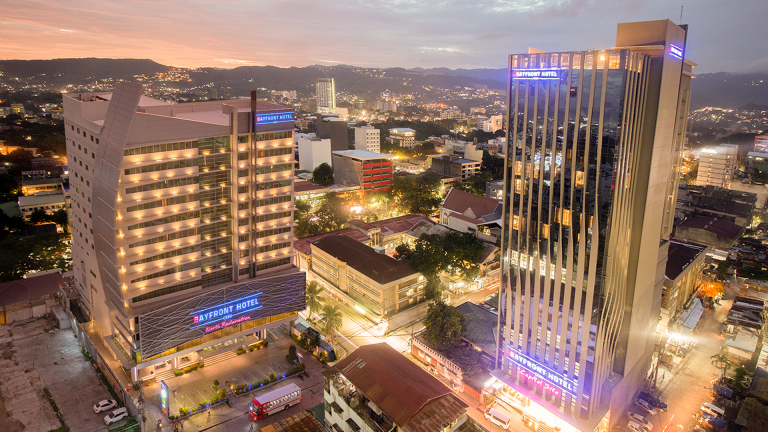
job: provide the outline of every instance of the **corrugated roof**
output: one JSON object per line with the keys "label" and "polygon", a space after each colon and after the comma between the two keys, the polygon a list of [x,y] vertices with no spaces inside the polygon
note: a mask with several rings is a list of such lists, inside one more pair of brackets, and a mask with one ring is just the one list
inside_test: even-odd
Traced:
{"label": "corrugated roof", "polygon": [[456,307],[458,311],[464,314],[466,328],[462,335],[463,339],[470,341],[481,348],[488,353],[495,356],[496,350],[496,340],[495,336],[498,322],[498,315],[468,301]]}
{"label": "corrugated roof", "polygon": [[381,284],[386,284],[410,276],[418,274],[407,261],[399,261],[384,254],[380,254],[370,247],[359,242],[348,236],[330,235],[316,241],[311,244],[313,248],[318,248],[346,264],[371,279]]}
{"label": "corrugated roof", "polygon": [[691,229],[701,229],[715,234],[719,236],[734,239],[741,233],[742,227],[738,225],[717,218],[707,217],[696,216],[698,217],[693,217],[680,224],[680,227]]}
{"label": "corrugated roof", "polygon": [[668,254],[668,259],[666,264],[665,273],[666,279],[675,280],[700,254],[706,250],[706,246],[688,242],[683,242],[675,240],[671,240],[669,245]]}
{"label": "corrugated roof", "polygon": [[0,307],[28,301],[36,298],[48,295],[53,294],[59,291],[59,283],[62,279],[61,273],[52,273],[44,275],[2,283],[0,285]]}
{"label": "corrugated roof", "polygon": [[[445,427],[428,428],[423,427],[443,423],[457,414],[461,415],[468,405],[456,399],[448,388],[435,378],[387,344],[380,343],[362,346],[332,367],[344,375],[355,387],[374,403],[399,426],[410,432],[431,432],[441,430]],[[441,397],[451,399],[436,403]]]}
{"label": "corrugated roof", "polygon": [[493,214],[500,203],[498,200],[477,195],[455,189],[451,189],[442,203],[441,207],[459,213],[464,214],[467,209],[471,207],[473,215],[478,218],[488,215]]}

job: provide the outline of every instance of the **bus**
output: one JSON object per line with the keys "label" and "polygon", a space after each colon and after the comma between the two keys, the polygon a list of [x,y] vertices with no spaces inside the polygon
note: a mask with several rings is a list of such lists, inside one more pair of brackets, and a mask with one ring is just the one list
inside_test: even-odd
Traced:
{"label": "bus", "polygon": [[253,398],[249,405],[249,409],[251,420],[253,421],[262,419],[281,410],[287,409],[291,406],[298,404],[301,400],[301,389],[295,384],[292,383],[257,397]]}

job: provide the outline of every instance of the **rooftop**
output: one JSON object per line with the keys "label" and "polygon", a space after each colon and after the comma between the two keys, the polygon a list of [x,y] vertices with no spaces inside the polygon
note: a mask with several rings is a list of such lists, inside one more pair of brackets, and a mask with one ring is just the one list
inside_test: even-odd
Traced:
{"label": "rooftop", "polygon": [[473,160],[461,158],[458,158],[453,160],[451,161],[453,162],[465,164],[474,163],[480,163],[480,161]]}
{"label": "rooftop", "polygon": [[[493,214],[501,204],[498,200],[477,195],[455,189],[451,189],[446,196],[441,207],[464,215],[469,208],[476,219]],[[473,215],[466,215],[471,217]]]}
{"label": "rooftop", "polygon": [[36,205],[42,205],[65,202],[65,196],[61,193],[57,193],[55,194],[38,195],[26,196],[22,196],[18,198],[18,203],[19,207],[31,206]]}
{"label": "rooftop", "polygon": [[317,190],[327,189],[329,187],[316,184],[311,182],[305,181],[297,181],[294,186],[294,190],[296,193],[307,192]]}
{"label": "rooftop", "polygon": [[446,386],[386,343],[363,345],[331,368],[343,374],[354,386],[375,404],[403,430],[409,432],[430,432],[443,429],[466,411],[467,405],[454,396]]}
{"label": "rooftop", "polygon": [[473,303],[467,301],[456,307],[457,310],[464,314],[465,318],[466,329],[462,335],[462,338],[478,346],[491,355],[495,356],[497,342],[495,336],[497,332],[498,315]]}
{"label": "rooftop", "polygon": [[339,151],[332,151],[333,154],[345,157],[349,157],[363,160],[382,159],[391,159],[391,155],[387,154],[377,153],[364,150],[343,150]]}
{"label": "rooftop", "polygon": [[674,280],[702,253],[707,249],[707,246],[675,240],[670,240],[668,255],[665,272],[665,277],[670,280]]}
{"label": "rooftop", "polygon": [[678,226],[678,227],[692,229],[701,229],[715,234],[719,236],[734,239],[741,233],[742,228],[738,225],[713,217],[706,217],[698,216],[688,219]]}
{"label": "rooftop", "polygon": [[324,432],[324,426],[312,415],[310,411],[301,411],[301,412],[260,429],[258,431],[267,432]]}
{"label": "rooftop", "polygon": [[411,276],[419,274],[405,261],[399,261],[384,254],[379,253],[370,247],[363,244],[351,237],[340,235],[329,235],[312,243],[313,248],[317,248],[345,263],[352,268],[380,284],[387,284]]}
{"label": "rooftop", "polygon": [[34,277],[34,273],[28,278],[2,283],[0,283],[0,307],[3,307],[18,303],[29,301],[36,298],[52,294],[59,292],[59,283],[62,279],[61,273],[57,272]]}

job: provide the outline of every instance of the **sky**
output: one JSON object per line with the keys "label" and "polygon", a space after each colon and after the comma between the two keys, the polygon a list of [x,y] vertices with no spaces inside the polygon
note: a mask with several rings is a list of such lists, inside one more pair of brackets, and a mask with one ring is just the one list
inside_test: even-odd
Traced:
{"label": "sky", "polygon": [[0,0],[0,59],[41,59],[83,57],[118,58],[148,58],[166,65],[182,67],[234,67],[244,65],[296,66],[345,64],[366,67],[391,67],[506,68],[508,54],[527,52],[529,46],[548,51],[562,51],[612,48],[615,41],[617,22],[669,19],[678,24],[683,5],[682,23],[689,24],[687,58],[699,65],[694,73],[727,72],[768,72],[768,0],[759,0],[563,0],[389,0],[385,1],[357,0],[99,0]]}

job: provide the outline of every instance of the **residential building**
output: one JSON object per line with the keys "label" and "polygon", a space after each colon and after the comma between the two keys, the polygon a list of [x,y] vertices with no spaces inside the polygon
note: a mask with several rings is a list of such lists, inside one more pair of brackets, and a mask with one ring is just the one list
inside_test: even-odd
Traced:
{"label": "residential building", "polygon": [[700,186],[681,184],[678,193],[676,209],[680,220],[693,216],[712,216],[741,226],[748,225],[752,220],[752,216],[757,200],[757,195],[753,193],[722,188],[714,186]]}
{"label": "residential building", "polygon": [[486,182],[486,192],[485,197],[497,200],[502,201],[504,197],[504,180],[504,179]]}
{"label": "residential building", "polygon": [[467,116],[463,113],[456,106],[451,108],[447,109],[440,112],[440,119],[445,120],[445,119],[452,120],[464,120]]}
{"label": "residential building", "polygon": [[66,210],[67,204],[65,195],[61,192],[52,191],[54,192],[40,192],[34,195],[26,196],[20,196],[18,199],[19,210],[24,218],[28,219],[35,210],[43,210],[47,214],[52,214],[61,209]]}
{"label": "residential building", "polygon": [[337,184],[348,185],[359,185],[364,196],[367,192],[391,190],[393,181],[393,166],[391,155],[358,150],[348,150],[346,151],[334,151],[332,156],[333,160],[334,179]]}
{"label": "residential building", "polygon": [[[60,292],[60,284],[62,280],[61,269],[54,270],[28,274],[17,280],[0,283],[0,325],[41,317],[54,311],[54,308],[60,308],[55,298]],[[66,325],[70,322],[65,319],[62,323]]]}
{"label": "residential building", "polygon": [[658,324],[657,331],[662,334],[670,333],[672,326],[696,292],[701,281],[702,272],[706,265],[705,261],[707,246],[671,239],[669,246],[666,264],[661,303],[661,319]]}
{"label": "residential building", "polygon": [[483,151],[476,143],[467,142],[462,140],[446,140],[445,145],[445,150],[450,152],[453,155],[461,156],[462,158],[477,161],[482,161]]}
{"label": "residential building", "polygon": [[293,253],[294,109],[253,99],[199,102],[177,105],[143,96],[141,83],[119,83],[111,93],[73,93],[64,95],[66,142],[72,162],[72,214],[71,221],[73,268],[81,308],[91,322],[88,337],[122,365],[134,382],[172,377],[175,369],[203,362],[259,340],[267,329],[293,322],[305,305],[305,275],[292,265]]}
{"label": "residential building", "polygon": [[397,112],[397,102],[395,101],[384,100],[380,100],[376,102],[376,110],[385,112],[389,111],[393,112]]}
{"label": "residential building", "polygon": [[340,151],[349,149],[348,126],[346,121],[335,115],[316,114],[316,136],[321,139],[330,139],[332,151]]}
{"label": "residential building", "polygon": [[482,124],[478,123],[478,129],[481,129],[486,132],[493,133],[504,128],[503,115],[495,115],[484,120]]}
{"label": "residential building", "polygon": [[761,136],[756,136],[755,139],[754,152],[763,153],[768,153],[768,135],[759,135]]}
{"label": "residential building", "polygon": [[545,52],[537,50],[509,56],[508,121],[502,242],[502,263],[498,369],[492,372],[501,393],[525,400],[523,414],[540,426],[557,427],[563,432],[609,430],[620,420],[652,370],[665,265],[673,222],[694,63],[684,59],[687,26],[666,20],[618,24],[615,48],[568,52]]}
{"label": "residential building", "polygon": [[295,133],[298,152],[299,169],[311,172],[322,163],[327,163],[330,167],[332,163],[331,152],[331,140],[318,138],[316,134],[310,133],[311,134]]}
{"label": "residential building", "polygon": [[738,149],[738,145],[728,145],[724,144],[714,148],[707,148],[700,151],[699,163],[697,177],[695,185],[700,186],[705,186],[710,185],[730,189],[736,164]]}
{"label": "residential building", "polygon": [[[745,167],[745,174],[751,177],[753,181],[764,183],[768,178],[768,149],[764,152],[748,152]],[[768,138],[765,145],[768,146]]]}
{"label": "residential building", "polygon": [[440,205],[440,224],[462,232],[473,233],[483,240],[495,243],[501,234],[502,219],[502,202],[498,200],[481,196],[455,189],[451,189]]}
{"label": "residential building", "polygon": [[381,143],[380,130],[370,126],[355,127],[355,150],[363,150],[376,153],[380,153],[380,145]]}
{"label": "residential building", "polygon": [[467,159],[454,155],[439,155],[439,156],[431,158],[431,171],[442,175],[454,177],[459,177],[463,180],[478,174],[480,173],[481,165],[481,161]]}
{"label": "residential building", "polygon": [[25,195],[33,195],[42,192],[61,192],[64,179],[60,177],[48,178],[45,177],[47,171],[43,171],[43,178],[34,178],[37,176],[22,178],[22,193]]}
{"label": "residential building", "polygon": [[324,390],[325,412],[326,429],[341,432],[453,432],[460,429],[467,420],[467,405],[437,379],[384,342],[362,346],[324,372],[325,382]]}
{"label": "residential building", "polygon": [[335,83],[333,78],[319,78],[316,82],[316,96],[317,110],[321,113],[336,113],[336,102]]}
{"label": "residential building", "polygon": [[23,116],[25,116],[26,112],[24,105],[20,103],[12,103],[11,105],[11,109],[12,113],[17,114]]}
{"label": "residential building", "polygon": [[423,275],[413,269],[407,261],[397,260],[357,241],[351,237],[340,235],[328,235],[311,243],[311,260],[309,264],[308,278],[316,281],[325,288],[334,300],[365,311],[375,317],[382,318],[425,299],[424,288],[427,282]]}
{"label": "residential building", "polygon": [[408,128],[390,128],[389,133],[390,139],[392,143],[402,147],[411,148],[415,146],[415,130]]}

